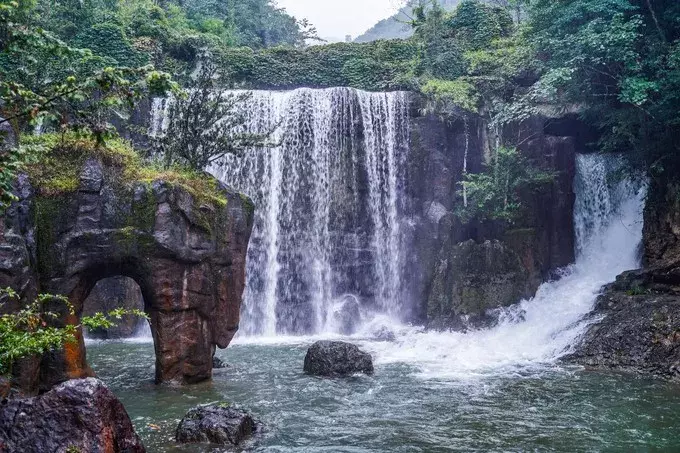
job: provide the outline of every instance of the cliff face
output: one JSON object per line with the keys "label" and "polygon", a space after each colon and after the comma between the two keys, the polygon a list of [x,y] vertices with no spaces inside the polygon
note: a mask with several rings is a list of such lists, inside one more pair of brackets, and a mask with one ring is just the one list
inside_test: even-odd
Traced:
{"label": "cliff face", "polygon": [[[88,158],[80,168],[76,188],[51,192],[42,187],[34,194],[26,177],[21,179],[21,200],[12,206],[0,223],[0,286],[18,288],[25,301],[38,292],[67,295],[75,309],[75,315],[69,315],[63,306],[53,308],[65,314],[58,322],[78,324],[86,299],[99,280],[122,275],[137,282],[144,297],[145,309],[150,316],[156,352],[156,380],[190,383],[210,378],[215,347],[226,348],[238,329],[241,297],[244,288],[246,251],[253,221],[253,206],[247,198],[224,187],[216,187],[213,197],[205,197],[180,184],[159,179],[126,181],[125,169],[98,158]],[[64,350],[46,355],[39,366],[29,364],[22,367],[23,386],[31,388],[38,384],[45,390],[60,381],[93,375],[86,362],[84,342],[80,333],[77,344],[67,344]]]}
{"label": "cliff face", "polygon": [[603,318],[590,328],[570,360],[594,368],[623,370],[649,373],[672,379],[680,379],[680,242],[680,200],[677,183],[653,180],[650,184],[644,216],[643,241],[643,269],[626,272],[619,276],[616,282],[604,288],[603,293],[598,299],[592,317]]}
{"label": "cliff face", "polygon": [[[460,317],[484,318],[486,310],[510,305],[533,295],[540,284],[551,277],[553,270],[574,262],[573,189],[576,151],[584,151],[591,138],[584,135],[585,128],[576,123],[536,117],[502,130],[504,142],[519,143],[522,154],[540,167],[557,175],[553,183],[544,187],[542,191],[523,194],[524,219],[512,226],[496,222],[472,222],[463,224],[456,220],[453,211],[462,201],[457,193],[465,171],[473,173],[482,171],[484,162],[489,158],[487,125],[479,116],[462,112],[457,119],[442,120],[439,116],[422,114],[423,100],[416,95],[409,95],[408,136],[400,132],[396,154],[404,159],[403,187],[399,181],[399,234],[403,234],[404,251],[398,299],[407,310],[403,315],[404,320],[441,328],[465,326]],[[373,226],[369,203],[371,196],[384,197],[383,188],[370,188],[363,129],[380,123],[378,114],[368,125],[358,120],[361,116],[355,93],[329,114],[334,133],[343,137],[342,144],[328,160],[339,158],[342,164],[333,169],[330,191],[333,195],[330,207],[329,225],[331,257],[334,288],[338,294],[352,293],[365,302],[376,298],[375,245],[372,240]],[[315,217],[298,214],[317,211],[310,202],[314,185],[324,177],[309,164],[306,146],[313,142],[298,139],[294,146],[285,149],[287,165],[292,167],[283,174],[312,175],[294,178],[280,193],[291,198],[291,220],[278,230],[288,234],[295,228],[309,228]],[[312,309],[307,288],[317,288],[304,281],[310,272],[304,270],[304,259],[297,258],[291,266],[290,277],[283,286],[296,289],[277,295],[277,316],[280,328],[290,332],[313,332],[312,317],[299,315]],[[493,288],[477,287],[474,291],[479,302],[473,307],[461,298],[471,285],[458,270],[467,268],[470,260],[475,260],[476,270],[499,282],[509,278],[514,281],[513,290],[499,300]],[[488,241],[497,241],[506,265],[495,273],[484,267],[486,253],[497,248],[483,245]],[[293,123],[285,133],[305,138],[310,132]],[[268,187],[252,163],[244,170],[258,175],[257,183]],[[479,247],[468,247],[463,254],[458,244],[471,240]],[[306,239],[299,250],[310,250],[310,242]],[[250,272],[251,277],[265,271],[260,268]],[[249,187],[250,192],[256,192],[260,187]],[[308,109],[299,114],[309,115],[312,110]],[[295,199],[295,191],[305,193]],[[258,202],[260,209],[266,209],[262,202]],[[317,92],[305,96],[321,96]]]}
{"label": "cliff face", "polygon": [[[417,301],[415,317],[433,328],[462,330],[493,323],[488,311],[519,302],[523,298],[532,297],[540,284],[550,278],[553,271],[574,262],[573,183],[578,142],[574,136],[549,136],[550,119],[536,117],[510,127],[502,134],[520,143],[519,150],[540,168],[556,173],[555,180],[541,191],[522,194],[525,217],[513,226],[493,221],[462,223],[451,213],[461,201],[456,192],[463,177],[463,171],[480,172],[487,154],[485,130],[486,126],[479,118],[469,115],[451,123],[445,123],[434,117],[418,115],[418,108],[414,108],[411,126],[411,140],[409,168],[409,194],[413,208],[413,257],[406,274],[414,276],[410,297]],[[560,134],[578,133],[562,127]]]}

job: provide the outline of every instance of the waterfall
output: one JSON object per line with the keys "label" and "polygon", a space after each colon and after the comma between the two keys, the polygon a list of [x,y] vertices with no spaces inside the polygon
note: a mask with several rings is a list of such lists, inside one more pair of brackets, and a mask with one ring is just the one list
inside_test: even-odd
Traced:
{"label": "waterfall", "polygon": [[552,363],[571,351],[592,320],[588,316],[603,285],[613,281],[621,272],[639,267],[639,248],[642,237],[642,213],[646,187],[621,178],[623,161],[620,157],[611,155],[578,155],[577,160],[577,174],[574,184],[576,199],[574,215],[577,257],[575,264],[563,270],[559,280],[543,284],[533,299],[524,301],[505,311],[498,326],[491,329],[463,334],[459,333],[413,332],[405,334],[401,342],[396,345],[384,345],[378,355],[381,362],[409,362],[419,364],[425,376],[465,378],[486,373],[515,372],[520,368]]}
{"label": "waterfall", "polygon": [[[318,89],[301,89],[285,92],[253,91],[242,110],[246,117],[245,133],[272,133],[270,140],[275,147],[248,150],[241,156],[231,156],[209,169],[218,179],[251,197],[256,204],[255,223],[247,257],[247,279],[240,331],[250,335],[321,333],[338,324],[334,318],[344,304],[359,304],[362,312],[381,313],[397,318],[400,312],[401,246],[400,214],[403,210],[404,170],[408,144],[408,96],[404,92],[370,93],[348,88]],[[164,130],[168,101],[158,99],[153,105],[152,134]]]}

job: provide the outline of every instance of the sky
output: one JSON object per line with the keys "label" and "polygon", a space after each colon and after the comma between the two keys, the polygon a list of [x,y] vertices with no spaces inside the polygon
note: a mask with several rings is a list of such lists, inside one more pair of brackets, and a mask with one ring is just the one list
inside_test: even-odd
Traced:
{"label": "sky", "polygon": [[287,10],[292,15],[299,19],[308,19],[317,29],[320,37],[344,40],[345,36],[349,34],[354,38],[360,35],[380,20],[391,16],[397,11],[401,1],[397,0],[277,0],[276,3]]}

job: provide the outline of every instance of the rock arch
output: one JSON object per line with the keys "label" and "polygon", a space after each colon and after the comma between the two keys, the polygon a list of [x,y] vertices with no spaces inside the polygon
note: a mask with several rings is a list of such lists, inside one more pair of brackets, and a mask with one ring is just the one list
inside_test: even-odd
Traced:
{"label": "rock arch", "polygon": [[[0,235],[0,285],[16,287],[27,297],[37,291],[68,296],[75,309],[75,316],[65,314],[63,321],[77,324],[85,300],[97,281],[112,276],[129,276],[140,286],[151,321],[156,353],[156,382],[195,383],[211,377],[213,355],[216,347],[226,348],[238,329],[241,298],[244,287],[246,250],[253,223],[253,206],[247,198],[225,187],[218,187],[220,198],[203,199],[186,187],[161,180],[121,182],[121,170],[90,157],[81,169],[77,190],[56,195],[34,194],[24,178],[21,200],[6,213]],[[40,386],[46,388],[59,381],[93,375],[87,364],[83,338],[79,333],[77,343],[44,357],[40,369]],[[12,262],[2,260],[7,251],[16,257]]]}

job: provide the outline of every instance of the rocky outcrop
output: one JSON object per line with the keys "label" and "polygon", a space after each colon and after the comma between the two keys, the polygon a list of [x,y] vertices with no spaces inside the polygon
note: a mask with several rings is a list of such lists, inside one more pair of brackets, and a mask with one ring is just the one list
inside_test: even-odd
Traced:
{"label": "rocky outcrop", "polygon": [[[107,313],[117,308],[144,310],[144,302],[140,288],[134,280],[128,277],[117,276],[101,280],[96,284],[83,304],[83,316],[91,316],[98,312]],[[108,328],[98,328],[87,332],[89,337],[100,339],[112,339],[132,337],[147,321],[134,316],[123,316],[121,320],[116,320],[116,325]]]}
{"label": "rocky outcrop", "polygon": [[336,341],[318,341],[309,348],[305,357],[304,364],[304,371],[309,374],[313,375],[335,377],[351,375],[357,373],[373,374],[374,369],[371,355],[362,351],[355,345],[346,342]]}
{"label": "rocky outcrop", "polygon": [[[18,288],[25,300],[38,291],[68,296],[76,312],[71,316],[63,306],[50,307],[65,314],[57,323],[78,324],[86,299],[99,280],[116,276],[132,278],[141,290],[151,322],[156,352],[156,381],[191,383],[211,378],[214,347],[225,348],[238,330],[241,296],[244,288],[246,251],[253,220],[253,206],[247,198],[225,187],[217,187],[214,195],[203,196],[179,184],[160,179],[126,181],[125,168],[90,157],[82,166],[76,190],[67,190],[56,193],[42,191],[34,195],[26,178],[20,178],[20,200],[9,209],[0,223],[0,285]],[[77,342],[44,357],[40,366],[40,387],[46,390],[56,383],[69,379],[91,376],[92,372],[87,364],[83,339],[79,332]]]}
{"label": "rocky outcrop", "polygon": [[0,153],[6,150],[14,147],[17,143],[17,138],[16,134],[9,121],[5,121],[5,119],[0,116]]}
{"label": "rocky outcrop", "polygon": [[[413,315],[432,328],[464,330],[469,327],[485,326],[494,321],[488,310],[513,304],[533,295],[540,284],[553,277],[553,271],[574,262],[574,233],[573,220],[575,159],[579,144],[577,137],[548,135],[553,120],[537,117],[507,127],[502,133],[505,143],[516,143],[521,152],[540,168],[557,174],[554,181],[540,191],[528,191],[522,194],[523,213],[521,222],[511,226],[502,222],[474,220],[466,224],[460,223],[452,213],[461,200],[456,192],[463,177],[463,168],[472,173],[481,171],[489,153],[487,146],[487,126],[478,118],[462,112],[459,120],[446,125],[431,117],[423,117],[414,112],[411,134],[411,153],[409,157],[409,194],[412,198],[411,205],[422,209],[412,214],[405,229],[413,245],[405,274],[412,283],[409,298],[421,301],[421,311]],[[560,133],[569,133],[569,126],[556,129]],[[485,279],[473,277],[484,274]]]}
{"label": "rocky outcrop", "polygon": [[[20,199],[11,204],[0,219],[0,288],[12,287],[20,296],[22,300],[32,300],[38,295],[38,278],[35,266],[36,246],[36,239],[34,219],[34,191],[25,175],[20,175],[17,180],[15,193]],[[11,300],[3,300],[0,295],[0,313],[14,311],[18,308],[18,303]]]}
{"label": "rocky outcrop", "polygon": [[537,286],[536,282],[532,282],[530,272],[516,253],[504,243],[496,240],[479,244],[471,240],[444,249],[446,253],[435,273],[428,303],[428,319],[432,320],[429,326],[435,328],[451,328],[462,330],[469,326],[481,327],[493,321],[486,313],[490,310],[511,305],[524,298],[532,296]]}
{"label": "rocky outcrop", "polygon": [[680,260],[680,183],[673,182],[669,183],[656,180],[651,180],[646,205],[643,231],[644,243],[644,266],[651,267]]}
{"label": "rocky outcrop", "polygon": [[74,451],[84,452],[144,453],[145,449],[135,431],[129,417],[122,404],[103,383],[95,379],[73,380],[62,384],[41,396],[24,399],[11,399],[0,404],[0,452],[5,453],[21,452],[26,453],[68,453]]}
{"label": "rocky outcrop", "polygon": [[258,431],[258,424],[250,414],[231,407],[228,403],[208,405],[192,409],[181,419],[176,431],[176,440],[181,443],[207,443],[237,446],[250,437]]}
{"label": "rocky outcrop", "polygon": [[599,321],[589,328],[575,353],[570,356],[567,360],[593,368],[641,372],[673,379],[680,379],[680,262],[662,266],[627,272],[618,277],[615,283],[607,286],[598,300],[591,316]]}

